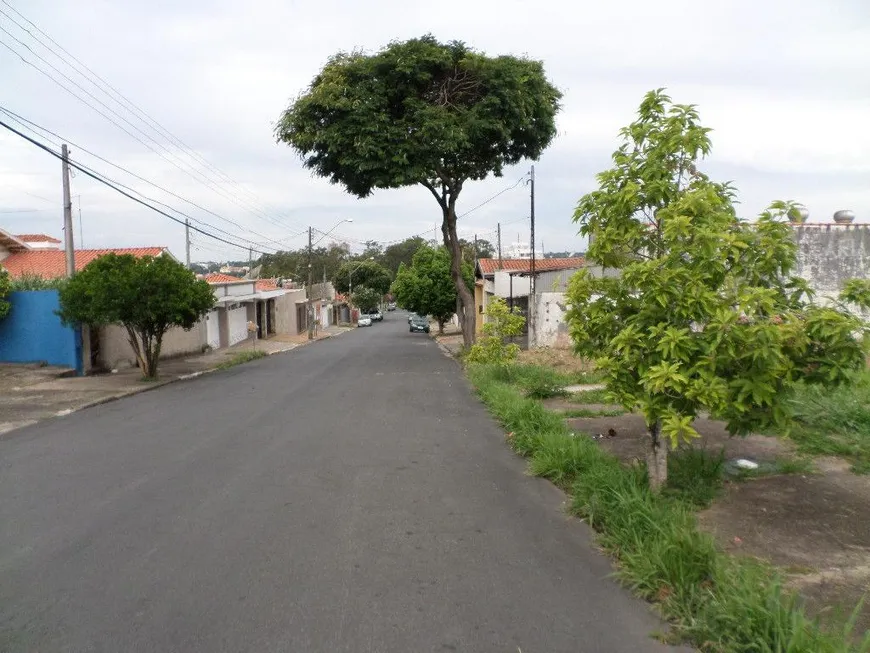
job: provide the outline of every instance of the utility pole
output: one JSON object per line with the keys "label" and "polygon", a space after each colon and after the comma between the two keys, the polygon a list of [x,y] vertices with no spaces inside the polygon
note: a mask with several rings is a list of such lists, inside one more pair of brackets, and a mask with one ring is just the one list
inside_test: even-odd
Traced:
{"label": "utility pole", "polygon": [[528,346],[531,348],[536,341],[535,323],[536,301],[536,262],[535,239],[535,175],[534,166],[532,164],[530,174],[530,232],[531,250],[529,300],[528,307],[529,341]]}
{"label": "utility pole", "polygon": [[251,277],[252,279],[251,274],[253,270],[253,254],[252,247],[249,247],[249,272],[248,274],[250,279]]}
{"label": "utility pole", "polygon": [[186,255],[185,257],[187,269],[190,270],[191,268],[190,251],[191,247],[190,234],[190,227],[189,220],[185,219],[185,248]]}
{"label": "utility pole", "polygon": [[72,212],[72,207],[70,195],[70,171],[67,144],[62,144],[62,175],[63,197],[64,222],[65,242],[66,275],[69,279],[74,275],[75,271],[73,231]]}
{"label": "utility pole", "polygon": [[498,222],[497,229],[497,240],[498,262],[498,269],[501,270],[502,268],[502,257],[501,234],[501,226]]}
{"label": "utility pole", "polygon": [[308,291],[307,295],[308,299],[307,304],[308,328],[308,340],[314,340],[314,324],[313,313],[312,294],[313,290],[312,251],[312,227],[308,227]]}

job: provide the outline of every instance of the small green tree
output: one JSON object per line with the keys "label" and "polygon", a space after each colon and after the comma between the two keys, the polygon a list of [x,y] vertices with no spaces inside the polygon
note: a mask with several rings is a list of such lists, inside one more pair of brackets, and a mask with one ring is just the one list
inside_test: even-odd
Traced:
{"label": "small green tree", "polygon": [[525,317],[511,312],[503,298],[494,297],[490,302],[486,310],[487,321],[483,325],[482,330],[484,335],[470,348],[466,357],[466,361],[474,363],[502,364],[515,360],[520,352],[520,348],[517,344],[507,342],[511,338],[521,336],[525,323]]}
{"label": "small green tree", "polygon": [[137,258],[131,255],[119,255],[110,253],[91,262],[60,289],[60,316],[65,323],[72,324],[80,323],[98,326],[118,323],[125,327],[129,341],[145,377],[156,378],[163,336],[172,326],[190,330],[214,305],[216,299],[207,281],[199,280],[183,265],[166,256]]}
{"label": "small green tree", "polygon": [[363,311],[370,311],[378,308],[384,295],[375,289],[364,286],[360,286],[354,290],[351,300],[353,304]]}
{"label": "small green tree", "polygon": [[12,284],[10,280],[8,272],[0,266],[0,321],[7,316],[11,309],[11,303],[6,299],[12,290]]}
{"label": "small green tree", "polygon": [[457,233],[457,200],[467,182],[501,175],[504,168],[526,159],[537,159],[556,135],[555,117],[562,94],[547,79],[541,62],[513,56],[489,57],[457,41],[442,43],[429,35],[402,42],[395,42],[370,56],[361,52],[339,53],[330,59],[305,92],[283,113],[274,131],[279,141],[289,144],[303,157],[305,166],[360,198],[370,195],[373,190],[421,185],[433,195],[441,210],[443,243],[450,255],[452,280],[463,307],[462,328],[466,346],[473,344],[475,329],[473,287],[465,283],[460,242]]}
{"label": "small green tree", "polygon": [[[415,253],[410,267],[401,264],[392,287],[392,292],[401,306],[422,316],[430,315],[438,322],[439,332],[443,333],[444,324],[455,314],[457,305],[457,291],[452,279],[450,254],[442,247],[431,247],[425,244]],[[463,263],[462,270],[463,282],[473,287],[473,271],[470,265]]]}
{"label": "small green tree", "polygon": [[696,168],[697,160],[710,151],[709,130],[700,126],[694,106],[675,105],[659,90],[645,96],[637,120],[621,132],[624,142],[613,156],[614,167],[597,176],[601,187],[581,198],[574,217],[590,240],[587,260],[622,271],[617,278],[598,278],[583,270],[574,275],[569,285],[569,325],[579,354],[596,357],[610,393],[628,409],[640,408],[648,426],[651,444],[648,459],[649,479],[655,488],[666,482],[667,447],[697,436],[692,423],[702,409],[725,421],[732,435],[788,424],[786,404],[798,381],[827,384],[848,382],[851,372],[864,366],[864,356],[858,336],[864,325],[846,311],[807,304],[808,289],[804,281],[791,276],[797,250],[784,217],[797,207],[779,201],[752,223],[742,222],[736,217],[730,185],[714,183]]}
{"label": "small green tree", "polygon": [[377,290],[382,296],[389,291],[392,280],[392,275],[386,268],[374,261],[363,260],[365,261],[349,261],[342,264],[338,269],[333,279],[333,284],[336,290],[341,293],[347,293],[351,287],[366,287]]}

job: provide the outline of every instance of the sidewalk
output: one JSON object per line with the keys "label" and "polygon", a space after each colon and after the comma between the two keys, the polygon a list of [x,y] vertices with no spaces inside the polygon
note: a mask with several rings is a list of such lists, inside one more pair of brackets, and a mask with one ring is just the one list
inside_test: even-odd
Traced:
{"label": "sidewalk", "polygon": [[[245,341],[232,347],[203,354],[162,360],[159,367],[159,378],[155,381],[143,381],[141,371],[137,368],[121,370],[115,373],[78,377],[72,375],[72,371],[64,368],[24,365],[0,364],[0,436],[11,431],[51,417],[62,416],[84,408],[153,389],[177,381],[193,377],[216,370],[239,353],[252,350],[252,341]],[[256,348],[270,355],[286,352],[309,343],[306,333],[298,335],[281,335],[256,342]],[[351,330],[343,327],[328,327],[318,332],[317,340],[325,339]]]}

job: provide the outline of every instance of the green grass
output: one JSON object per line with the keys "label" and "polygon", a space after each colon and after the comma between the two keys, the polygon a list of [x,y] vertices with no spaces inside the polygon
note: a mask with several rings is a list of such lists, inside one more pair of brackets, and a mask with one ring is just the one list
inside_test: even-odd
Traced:
{"label": "green grass", "polygon": [[607,390],[603,389],[594,389],[581,391],[573,394],[570,400],[572,403],[585,404],[605,404],[610,402]]}
{"label": "green grass", "polygon": [[[677,636],[708,652],[809,653],[870,653],[870,634],[859,644],[853,640],[848,623],[839,632],[826,631],[806,615],[794,594],[782,591],[779,576],[772,567],[752,560],[731,557],[718,550],[710,536],[698,530],[689,497],[705,501],[721,479],[721,460],[677,453],[671,471],[670,493],[656,494],[650,491],[644,466],[625,467],[588,438],[572,435],[561,416],[546,411],[539,402],[526,397],[510,381],[514,372],[477,365],[468,367],[468,375],[482,400],[510,434],[508,440],[516,452],[530,459],[529,468],[532,474],[547,478],[572,494],[571,512],[584,518],[600,535],[601,544],[619,561],[617,576],[640,596],[658,603]],[[704,480],[697,483],[688,477],[698,473]]]}
{"label": "green grass", "polygon": [[857,375],[854,385],[828,390],[813,386],[801,386],[791,402],[791,411],[796,423],[788,435],[797,445],[801,452],[812,455],[829,455],[842,457],[852,462],[853,470],[858,473],[870,473],[870,370]]}
{"label": "green grass", "polygon": [[690,447],[686,447],[670,452],[668,460],[668,480],[665,494],[680,498],[697,507],[708,507],[718,495],[723,485],[725,458],[724,450],[715,453],[702,449]]}
{"label": "green grass", "polygon": [[579,408],[560,411],[559,414],[565,418],[583,418],[606,417],[613,417],[622,415],[627,412],[623,409],[619,408],[609,409],[603,409],[597,410],[586,408]]}
{"label": "green grass", "polygon": [[267,355],[264,351],[251,349],[238,352],[221,362],[217,367],[217,369],[222,370],[226,369],[255,360],[266,357]]}

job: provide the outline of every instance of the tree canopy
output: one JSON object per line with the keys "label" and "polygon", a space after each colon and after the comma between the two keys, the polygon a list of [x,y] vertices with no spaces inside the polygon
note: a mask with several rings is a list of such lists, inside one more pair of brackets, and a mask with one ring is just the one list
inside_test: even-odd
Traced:
{"label": "tree canopy", "polygon": [[5,269],[0,268],[0,320],[6,317],[10,311],[11,305],[7,298],[12,289],[12,285],[8,273]]}
{"label": "tree canopy", "polygon": [[382,296],[389,292],[392,279],[390,272],[376,261],[364,260],[360,261],[349,261],[342,264],[333,278],[333,284],[336,290],[341,293],[347,293],[351,287],[367,287],[376,291]]}
{"label": "tree canopy", "polygon": [[[307,282],[309,257],[307,248],[301,248],[296,250],[280,251],[273,254],[262,255],[260,262],[262,266],[260,274],[263,277],[273,277],[288,278],[294,281],[303,283]],[[350,247],[344,243],[333,243],[327,246],[313,247],[311,254],[311,270],[315,281],[321,280],[324,274],[328,280],[334,278],[339,267],[350,258]]]}
{"label": "tree canopy", "polygon": [[[569,283],[569,325],[579,353],[596,358],[611,394],[625,407],[642,411],[652,437],[649,464],[651,482],[659,485],[666,476],[667,445],[698,436],[691,424],[701,410],[725,421],[731,434],[782,426],[788,422],[786,403],[798,381],[827,384],[848,382],[851,372],[866,364],[860,340],[854,335],[864,330],[862,322],[846,312],[809,303],[806,282],[791,275],[796,261],[796,246],[784,218],[795,206],[777,201],[754,222],[739,221],[733,205],[735,191],[727,184],[715,183],[696,168],[700,158],[710,152],[709,130],[701,126],[695,107],[673,104],[663,92],[650,92],[642,102],[637,120],[621,131],[623,143],[613,155],[613,167],[598,176],[600,187],[580,199],[575,215],[582,234],[591,237],[586,259],[603,266],[621,269],[618,278],[598,278],[581,269]],[[860,299],[861,289],[855,285],[851,300]]]}
{"label": "tree canopy", "polygon": [[166,256],[137,258],[129,254],[121,255],[111,253],[94,260],[60,288],[60,316],[65,323],[72,324],[79,323],[97,326],[117,323],[125,326],[130,344],[146,377],[156,377],[163,336],[172,326],[189,330],[214,306],[215,298],[212,289],[207,282],[198,279],[182,264]]}
{"label": "tree canopy", "polygon": [[474,298],[462,274],[462,255],[456,229],[456,203],[465,182],[502,174],[504,168],[526,159],[536,160],[556,135],[555,117],[562,94],[546,79],[541,61],[511,56],[488,57],[457,41],[441,43],[430,35],[401,42],[393,42],[377,53],[341,52],[333,56],[304,92],[282,114],[275,129],[276,138],[294,148],[302,157],[306,167],[358,197],[366,197],[376,189],[422,185],[436,198],[442,213],[442,237],[451,259],[451,277],[464,307],[463,331],[467,345],[474,341]]}
{"label": "tree canopy", "polygon": [[378,259],[381,264],[386,268],[395,276],[398,271],[401,264],[410,265],[414,255],[419,248],[428,243],[425,239],[419,236],[415,236],[404,240],[398,243],[391,244],[384,248],[383,252]]}
{"label": "tree canopy", "polygon": [[[413,257],[411,266],[401,266],[392,287],[392,292],[401,306],[422,316],[431,315],[439,324],[439,329],[443,331],[443,325],[456,311],[457,293],[450,274],[451,261],[448,253],[444,247],[422,246]],[[473,270],[470,265],[463,263],[463,275],[465,283],[473,285]]]}
{"label": "tree canopy", "polygon": [[359,308],[364,312],[369,312],[378,308],[382,300],[384,294],[370,287],[364,286],[359,286],[354,291],[351,300],[355,306]]}

